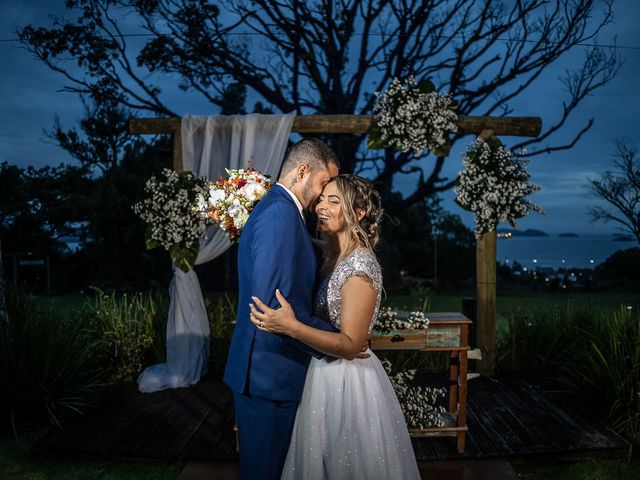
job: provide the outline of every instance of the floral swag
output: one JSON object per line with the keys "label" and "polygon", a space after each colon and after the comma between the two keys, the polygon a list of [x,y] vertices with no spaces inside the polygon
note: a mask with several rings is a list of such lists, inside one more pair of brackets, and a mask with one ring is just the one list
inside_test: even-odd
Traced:
{"label": "floral swag", "polygon": [[451,95],[436,93],[434,84],[427,80],[417,83],[411,75],[404,83],[395,77],[387,91],[382,94],[375,92],[379,100],[374,107],[375,121],[368,138],[368,147],[374,149],[390,147],[403,152],[413,151],[414,155],[419,155],[426,149],[438,156],[448,156],[450,145],[449,134],[457,132],[457,116],[454,111],[456,106]]}
{"label": "floral swag", "polygon": [[540,190],[540,186],[530,182],[530,175],[526,169],[527,162],[507,148],[497,138],[493,137],[486,140],[478,138],[469,148],[463,161],[464,169],[460,174],[456,188],[456,203],[465,209],[475,214],[475,234],[477,238],[495,229],[500,222],[508,222],[515,228],[517,219],[527,215],[531,211],[544,213],[544,209],[525,198],[533,193]]}

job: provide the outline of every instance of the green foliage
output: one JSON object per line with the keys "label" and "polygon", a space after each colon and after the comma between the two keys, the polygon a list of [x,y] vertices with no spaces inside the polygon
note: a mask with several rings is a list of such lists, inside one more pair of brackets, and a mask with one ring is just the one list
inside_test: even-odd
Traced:
{"label": "green foliage", "polygon": [[613,428],[636,441],[640,441],[640,314],[631,307],[623,307],[618,310],[602,309],[586,304],[575,308],[566,307],[541,309],[528,314],[523,311],[517,311],[511,314],[507,326],[498,337],[498,368],[503,371],[549,375],[561,381],[573,391],[583,396],[586,404],[599,411]]}
{"label": "green foliage", "polygon": [[164,351],[164,342],[160,340],[160,325],[166,326],[167,310],[165,302],[158,296],[150,293],[129,295],[106,294],[98,289],[93,312],[98,322],[102,336],[107,345],[110,380],[115,381],[123,381],[134,380],[144,367],[151,363],[161,355],[160,346]]}
{"label": "green foliage", "polygon": [[498,354],[497,363],[501,371],[537,374],[545,374],[555,371],[564,361],[567,354],[567,345],[576,341],[571,328],[577,311],[565,307],[549,307],[537,309],[517,309],[508,314],[506,328],[502,329],[497,339],[497,346]]}
{"label": "green foliage", "polygon": [[93,404],[104,383],[104,362],[105,346],[87,311],[83,309],[63,313],[51,307],[24,297],[11,297],[8,306],[9,322],[0,324],[0,423],[10,422],[15,431],[24,426],[46,421],[58,425],[67,414],[84,412]]}
{"label": "green foliage", "polygon": [[222,375],[224,370],[228,354],[229,347],[234,327],[233,321],[236,319],[236,304],[234,299],[225,294],[224,296],[218,296],[206,298],[205,303],[208,316],[211,334],[211,344],[209,360],[209,371],[216,375]]}
{"label": "green foliage", "polygon": [[604,313],[594,316],[594,321],[583,326],[579,340],[569,351],[569,358],[560,373],[561,378],[575,389],[583,392],[585,397],[600,407],[608,422],[616,431],[621,432],[640,443],[640,314],[622,306],[621,310]]}

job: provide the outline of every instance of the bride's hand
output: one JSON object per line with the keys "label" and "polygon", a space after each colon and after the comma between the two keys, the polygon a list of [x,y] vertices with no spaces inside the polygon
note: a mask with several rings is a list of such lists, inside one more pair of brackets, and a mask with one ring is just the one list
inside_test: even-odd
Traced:
{"label": "bride's hand", "polygon": [[261,301],[258,297],[252,296],[255,305],[250,303],[250,321],[259,329],[266,332],[279,333],[290,335],[293,327],[298,323],[297,319],[290,305],[280,291],[276,290],[275,294],[281,308],[276,309],[272,309]]}

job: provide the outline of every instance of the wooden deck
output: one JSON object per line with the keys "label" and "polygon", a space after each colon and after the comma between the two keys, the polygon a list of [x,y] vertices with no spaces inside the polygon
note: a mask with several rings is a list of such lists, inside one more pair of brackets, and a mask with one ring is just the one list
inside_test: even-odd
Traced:
{"label": "wooden deck", "polygon": [[[427,438],[413,439],[416,456],[420,462],[451,460],[506,458],[510,461],[535,462],[562,458],[576,460],[592,458],[627,459],[631,452],[631,445],[582,408],[571,396],[554,389],[544,382],[526,381],[515,377],[481,378],[469,380],[468,430],[465,453],[457,454],[455,447],[455,438]],[[115,390],[108,399],[109,406],[66,424],[63,431],[51,431],[35,444],[35,449],[71,454],[91,454],[126,457],[174,459],[227,463],[236,462],[232,393],[219,380],[206,377],[193,388],[171,390],[149,394],[139,394],[135,384],[124,385]]]}

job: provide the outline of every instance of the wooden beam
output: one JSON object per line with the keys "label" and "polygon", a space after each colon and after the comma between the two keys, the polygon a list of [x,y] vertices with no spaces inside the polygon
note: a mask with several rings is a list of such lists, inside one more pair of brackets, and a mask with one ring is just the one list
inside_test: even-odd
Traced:
{"label": "wooden beam", "polygon": [[[537,117],[493,117],[459,116],[458,127],[462,133],[480,134],[483,130],[490,129],[497,135],[535,137],[541,132],[541,119]],[[372,124],[373,117],[369,115],[302,115],[295,118],[292,128],[292,132],[305,133],[341,133],[364,134],[369,130]],[[167,134],[179,130],[181,122],[179,117],[171,118],[135,118],[130,120],[129,127],[131,133],[146,134]]]}

